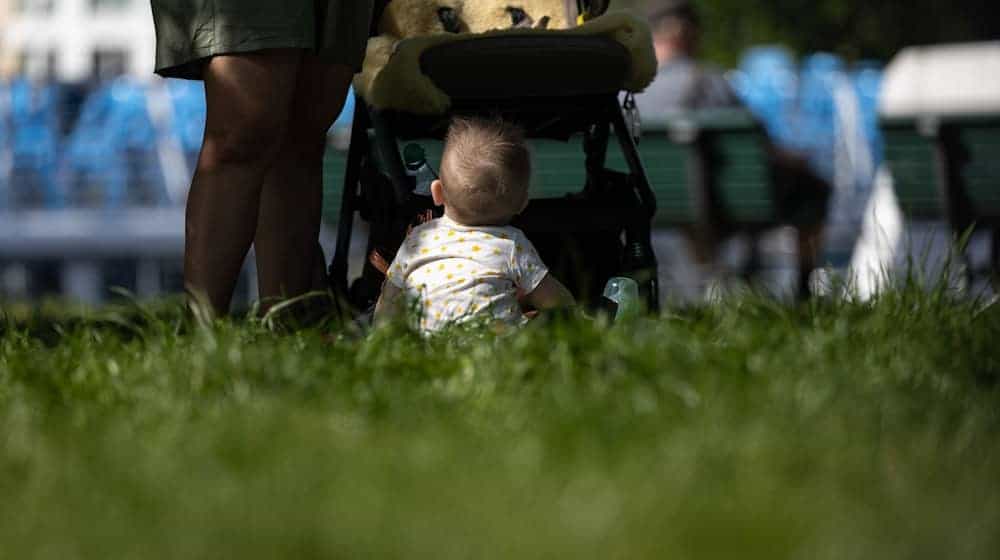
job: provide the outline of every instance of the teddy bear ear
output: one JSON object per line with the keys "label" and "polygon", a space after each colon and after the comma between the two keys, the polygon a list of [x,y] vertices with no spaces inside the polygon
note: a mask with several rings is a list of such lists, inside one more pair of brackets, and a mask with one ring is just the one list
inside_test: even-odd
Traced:
{"label": "teddy bear ear", "polygon": [[522,7],[508,6],[506,9],[511,19],[511,28],[531,27],[533,23],[532,19]]}
{"label": "teddy bear ear", "polygon": [[446,32],[453,33],[461,33],[461,23],[455,9],[450,7],[439,7],[437,11],[438,18]]}

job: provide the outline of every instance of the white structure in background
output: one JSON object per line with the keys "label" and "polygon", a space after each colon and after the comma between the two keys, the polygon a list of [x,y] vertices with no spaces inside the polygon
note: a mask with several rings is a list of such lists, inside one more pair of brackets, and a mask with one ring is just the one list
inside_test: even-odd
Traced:
{"label": "white structure in background", "polygon": [[890,117],[950,115],[971,115],[1000,112],[1000,41],[992,42],[926,47],[914,47],[903,50],[892,62],[886,71],[880,111],[883,116]]}
{"label": "white structure in background", "polygon": [[154,69],[155,39],[149,0],[0,0],[0,14],[3,10],[2,2],[7,4],[7,15],[0,38],[0,50],[4,58],[12,58],[17,71],[30,77],[41,78],[51,76],[63,81],[80,81],[96,76],[104,76],[124,73],[148,78]]}
{"label": "white structure in background", "polygon": [[[885,117],[925,117],[1000,113],[1000,42],[906,48],[894,59],[886,70],[880,104],[880,114]],[[887,280],[884,272],[891,270],[905,251],[905,223],[896,199],[891,176],[885,168],[878,172],[873,195],[866,210],[862,233],[855,250],[851,266],[860,297],[869,298],[881,289]]]}
{"label": "white structure in background", "polygon": [[17,0],[0,0],[0,80],[13,72],[15,59],[11,55],[4,47],[8,25],[8,21],[12,3]]}

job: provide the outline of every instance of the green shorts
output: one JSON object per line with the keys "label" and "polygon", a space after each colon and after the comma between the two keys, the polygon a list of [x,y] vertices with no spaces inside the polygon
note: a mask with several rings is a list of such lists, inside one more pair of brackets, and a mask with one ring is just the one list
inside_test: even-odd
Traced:
{"label": "green shorts", "polygon": [[201,79],[205,63],[214,55],[245,53],[274,48],[301,48],[314,52],[325,61],[349,65],[359,72],[364,57],[373,9],[373,0],[151,0],[156,33],[156,73],[166,77]]}

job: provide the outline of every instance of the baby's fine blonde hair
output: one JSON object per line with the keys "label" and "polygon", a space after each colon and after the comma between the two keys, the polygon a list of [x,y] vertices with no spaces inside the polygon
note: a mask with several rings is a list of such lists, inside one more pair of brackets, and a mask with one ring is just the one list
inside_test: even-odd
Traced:
{"label": "baby's fine blonde hair", "polygon": [[522,210],[527,201],[531,172],[531,160],[524,133],[520,127],[497,119],[490,120],[460,117],[454,119],[447,134],[441,166],[441,178],[445,202],[454,219],[468,226],[505,225]]}

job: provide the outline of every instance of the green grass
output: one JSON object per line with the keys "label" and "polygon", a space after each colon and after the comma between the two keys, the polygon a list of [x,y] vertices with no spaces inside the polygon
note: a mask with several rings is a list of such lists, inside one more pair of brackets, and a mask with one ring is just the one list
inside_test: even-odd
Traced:
{"label": "green grass", "polygon": [[426,340],[401,330],[331,336],[318,330],[276,335],[252,320],[192,329],[175,306],[107,309],[86,313],[9,311],[0,342],[0,558],[558,558],[998,558],[1000,547],[1000,307],[951,300],[942,293],[901,290],[870,304],[819,301],[795,309],[752,296],[706,307],[675,309],[662,319],[614,327],[584,322],[537,324],[505,338],[470,331]]}

